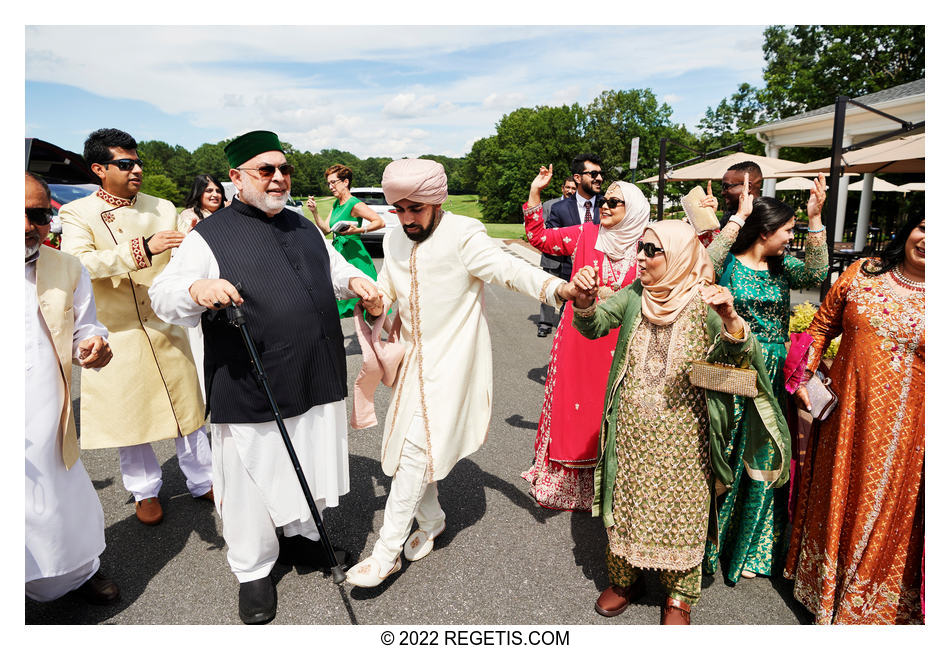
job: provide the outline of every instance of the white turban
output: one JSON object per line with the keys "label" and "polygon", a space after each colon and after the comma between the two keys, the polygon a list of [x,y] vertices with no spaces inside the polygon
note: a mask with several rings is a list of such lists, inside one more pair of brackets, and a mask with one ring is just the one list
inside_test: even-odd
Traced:
{"label": "white turban", "polygon": [[386,166],[382,176],[382,187],[387,202],[391,205],[406,198],[415,203],[439,205],[445,201],[448,195],[447,188],[447,179],[443,166],[436,161],[424,159],[400,159],[392,162]]}

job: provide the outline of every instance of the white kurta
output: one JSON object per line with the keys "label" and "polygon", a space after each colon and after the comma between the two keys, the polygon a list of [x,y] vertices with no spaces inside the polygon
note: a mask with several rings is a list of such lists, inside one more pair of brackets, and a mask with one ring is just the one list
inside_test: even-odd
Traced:
{"label": "white kurta", "polygon": [[[78,569],[100,555],[105,548],[103,511],[96,493],[80,459],[67,471],[63,460],[59,434],[62,400],[71,398],[66,392],[59,364],[48,329],[39,311],[36,289],[36,263],[26,263],[25,278],[25,457],[25,581],[62,575]],[[77,355],[79,342],[95,335],[106,337],[108,332],[96,319],[92,287],[88,273],[83,269],[72,302],[75,323],[73,331],[73,357]]]}
{"label": "white kurta", "polygon": [[[285,448],[274,423],[230,423],[226,425],[211,424],[213,450],[224,426],[233,438],[241,462],[259,490],[275,525],[280,526],[293,520],[308,521],[311,516]],[[327,506],[335,506],[349,488],[346,419],[337,415],[345,412],[345,401],[314,406],[305,413],[285,421],[302,468],[315,500],[324,499]],[[188,292],[189,287],[198,279],[216,279],[220,277],[218,264],[210,248],[200,234],[193,230],[187,236],[166,268],[154,281],[149,291],[154,312],[166,322],[187,327],[197,327],[206,308],[195,303]],[[366,275],[350,264],[325,240],[330,260],[331,283],[337,300],[358,297],[347,287],[351,278],[360,277],[372,282]],[[218,487],[221,480],[220,455],[213,451],[216,501],[226,492],[227,486]],[[280,377],[269,377],[271,384],[280,381]]]}
{"label": "white kurta", "polygon": [[485,441],[491,413],[492,393],[492,360],[489,333],[483,307],[484,283],[496,283],[551,305],[557,305],[555,292],[563,281],[503,250],[489,238],[483,225],[477,220],[445,212],[439,224],[425,241],[416,244],[399,229],[388,234],[384,241],[384,262],[376,285],[391,302],[397,303],[402,323],[401,340],[407,347],[387,415],[382,446],[382,470],[391,477],[397,469],[404,439],[416,412],[422,411],[430,466],[429,481],[443,479],[460,459],[475,452]]}

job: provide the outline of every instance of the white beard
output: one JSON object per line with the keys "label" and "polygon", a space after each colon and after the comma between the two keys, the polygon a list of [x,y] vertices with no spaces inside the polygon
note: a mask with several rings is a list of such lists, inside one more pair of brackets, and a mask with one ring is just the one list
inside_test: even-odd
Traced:
{"label": "white beard", "polygon": [[41,242],[31,246],[25,246],[25,259],[30,257],[37,252],[42,244]]}
{"label": "white beard", "polygon": [[265,192],[261,192],[245,187],[240,193],[240,197],[242,201],[268,214],[279,212],[284,208],[289,197],[289,191],[285,192],[280,197],[275,197]]}

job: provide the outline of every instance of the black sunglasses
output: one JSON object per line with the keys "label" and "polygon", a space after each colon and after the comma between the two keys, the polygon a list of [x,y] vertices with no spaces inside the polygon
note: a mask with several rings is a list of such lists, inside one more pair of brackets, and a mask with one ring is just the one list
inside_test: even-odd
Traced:
{"label": "black sunglasses", "polygon": [[283,176],[291,176],[294,172],[294,166],[288,163],[285,163],[278,166],[270,164],[264,164],[254,168],[238,167],[239,170],[252,171],[257,171],[262,180],[268,179],[274,176],[275,171],[279,170]]}
{"label": "black sunglasses", "polygon": [[100,163],[102,166],[115,165],[120,170],[124,172],[131,171],[137,164],[144,172],[144,164],[142,160],[137,158],[136,159],[124,158],[122,159],[118,159],[107,161]]}
{"label": "black sunglasses", "polygon": [[605,204],[608,205],[610,209],[615,209],[619,205],[625,205],[625,203],[622,199],[614,198],[616,197],[606,198],[602,196],[598,196],[595,202],[597,207],[601,207]]}
{"label": "black sunglasses", "polygon": [[637,242],[637,252],[644,252],[648,258],[653,258],[659,253],[664,253],[664,249],[657,246],[651,242],[643,242],[642,240]]}
{"label": "black sunglasses", "polygon": [[605,178],[604,174],[599,170],[594,170],[590,171],[585,171],[581,172],[581,175],[590,175],[592,179],[598,177]]}
{"label": "black sunglasses", "polygon": [[53,212],[51,208],[25,208],[25,215],[30,222],[36,226],[45,226],[51,223]]}

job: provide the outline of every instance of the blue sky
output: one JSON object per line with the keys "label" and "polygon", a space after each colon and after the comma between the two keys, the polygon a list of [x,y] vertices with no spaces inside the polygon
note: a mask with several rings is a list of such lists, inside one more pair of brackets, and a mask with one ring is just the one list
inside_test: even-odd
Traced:
{"label": "blue sky", "polygon": [[190,149],[259,128],[271,129],[300,150],[342,149],[362,156],[465,155],[475,140],[493,134],[496,122],[506,113],[523,106],[587,103],[605,89],[649,88],[673,108],[673,120],[693,128],[708,108],[731,94],[742,81],[762,85],[762,26],[573,26],[257,26],[27,26],[25,30],[25,133],[79,152],[86,134],[99,127],[112,126],[127,130],[140,140],[158,139]]}

